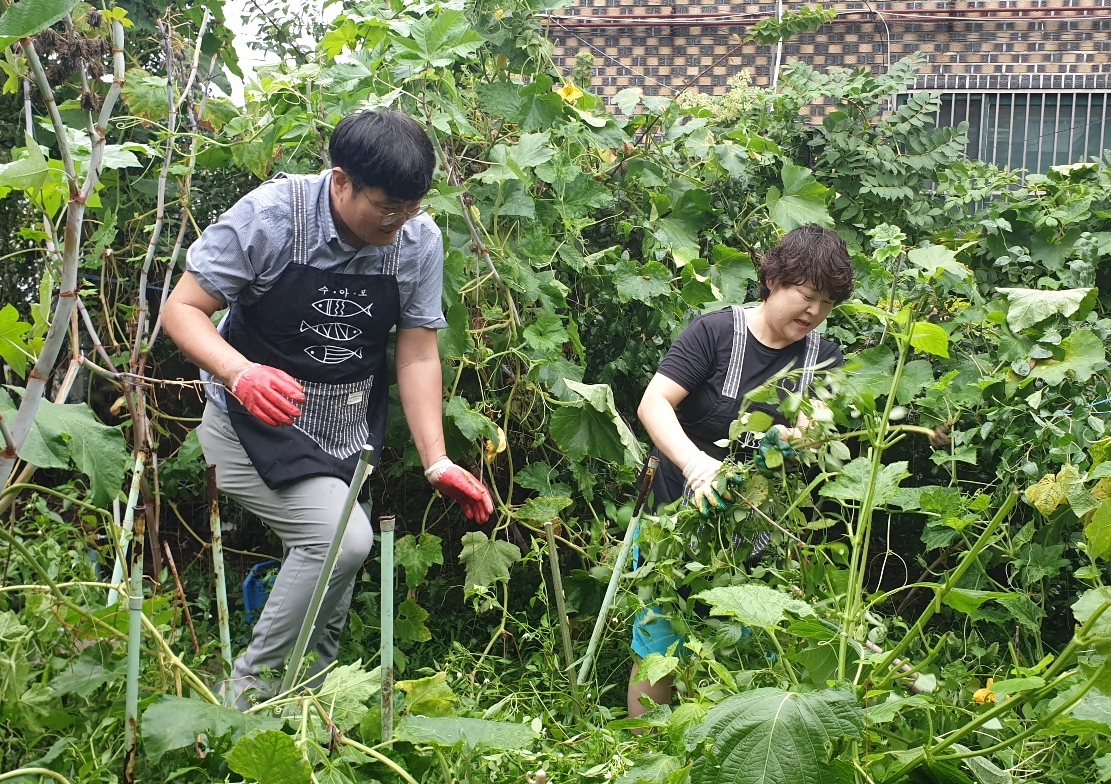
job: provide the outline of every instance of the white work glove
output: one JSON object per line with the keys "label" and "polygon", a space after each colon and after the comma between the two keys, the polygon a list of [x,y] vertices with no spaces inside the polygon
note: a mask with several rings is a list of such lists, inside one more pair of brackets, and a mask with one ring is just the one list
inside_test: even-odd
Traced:
{"label": "white work glove", "polygon": [[705,516],[709,516],[712,509],[724,510],[726,505],[712,484],[722,466],[722,462],[713,458],[704,452],[700,450],[691,458],[683,469],[683,473],[686,483],[689,501]]}

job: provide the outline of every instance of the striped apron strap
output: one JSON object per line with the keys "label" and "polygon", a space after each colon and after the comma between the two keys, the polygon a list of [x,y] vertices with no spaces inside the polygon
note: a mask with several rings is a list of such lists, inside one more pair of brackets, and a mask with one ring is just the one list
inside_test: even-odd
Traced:
{"label": "striped apron strap", "polygon": [[746,309],[737,305],[731,305],[734,330],[730,360],[722,390],[722,396],[731,399],[736,399],[738,395],[747,339],[747,330],[745,313]]}

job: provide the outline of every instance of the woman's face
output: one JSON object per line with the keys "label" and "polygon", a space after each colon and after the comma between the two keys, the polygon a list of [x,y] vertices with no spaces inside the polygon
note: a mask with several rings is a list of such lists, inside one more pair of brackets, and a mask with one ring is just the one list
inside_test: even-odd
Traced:
{"label": "woman's face", "polygon": [[825,320],[837,303],[825,293],[819,291],[809,284],[790,284],[770,287],[770,293],[764,304],[765,321],[772,333],[783,346],[802,339]]}

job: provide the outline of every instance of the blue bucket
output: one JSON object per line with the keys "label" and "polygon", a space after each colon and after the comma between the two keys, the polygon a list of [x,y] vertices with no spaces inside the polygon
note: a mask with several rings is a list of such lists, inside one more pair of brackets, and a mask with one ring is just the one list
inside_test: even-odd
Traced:
{"label": "blue bucket", "polygon": [[243,582],[243,601],[248,625],[253,625],[270,595],[281,562],[276,560],[269,560],[260,563],[253,567]]}

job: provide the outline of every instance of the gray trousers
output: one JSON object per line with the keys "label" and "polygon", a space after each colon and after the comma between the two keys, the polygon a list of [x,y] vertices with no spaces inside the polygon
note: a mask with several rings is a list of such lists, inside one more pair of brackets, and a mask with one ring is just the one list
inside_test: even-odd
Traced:
{"label": "gray trousers", "polygon": [[[307,615],[311,597],[339,520],[350,482],[332,477],[311,477],[276,490],[268,488],[253,467],[234,430],[229,417],[209,401],[197,432],[207,462],[216,466],[217,488],[257,516],[280,537],[284,550],[283,561],[269,597],[253,629],[252,640],[244,653],[236,659],[231,670],[236,696],[248,688],[266,688],[263,671],[281,672]],[[352,597],[355,577],[373,547],[373,531],[369,520],[370,503],[355,505],[307,650],[319,655],[309,671],[310,676],[335,660]]]}

